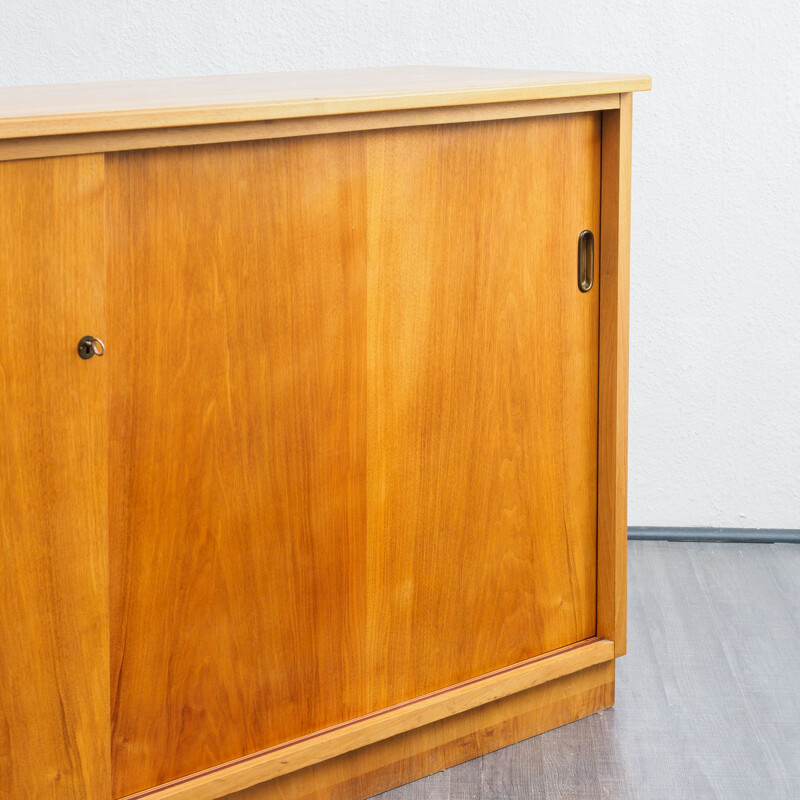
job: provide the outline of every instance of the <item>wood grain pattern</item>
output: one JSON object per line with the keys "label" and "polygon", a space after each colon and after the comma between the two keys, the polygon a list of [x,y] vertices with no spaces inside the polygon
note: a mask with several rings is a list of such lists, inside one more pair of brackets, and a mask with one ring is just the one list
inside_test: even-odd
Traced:
{"label": "wood grain pattern", "polygon": [[116,795],[132,793],[467,680],[595,634],[597,296],[576,291],[576,234],[599,225],[600,133],[597,113],[545,118],[134,153],[107,156],[110,336],[118,353],[111,375],[111,516],[113,756]]}
{"label": "wood grain pattern", "polygon": [[409,66],[343,70],[275,73],[0,88],[0,138],[7,138],[265,120],[390,110],[608,94],[650,89],[649,76],[427,66]]}
{"label": "wood grain pattern", "polygon": [[347,137],[276,141],[107,156],[110,350],[115,352],[111,374],[110,522],[112,711],[114,796],[132,793],[362,714],[365,539],[365,292],[362,151]]}
{"label": "wood grain pattern", "polygon": [[532,660],[376,713],[229,764],[220,766],[162,787],[132,796],[126,800],[214,800],[231,792],[279,777],[340,755],[462,713],[585,669],[613,660],[613,644],[607,640],[592,639]]}
{"label": "wood grain pattern", "polygon": [[109,772],[106,446],[106,364],[102,358],[82,361],[76,351],[81,335],[105,336],[103,245],[103,158],[87,157],[2,164],[0,172],[0,334],[4,345],[0,351],[0,683],[0,797],[10,800],[106,800],[110,795]]}
{"label": "wood grain pattern", "polygon": [[0,139],[0,161],[6,160],[140,149],[245,141],[424,125],[447,124],[494,119],[505,119],[602,110],[619,107],[619,94],[600,95],[454,106],[357,113],[248,122],[228,123],[132,130]]}
{"label": "wood grain pattern", "polygon": [[598,488],[598,573],[597,628],[598,635],[614,640],[617,657],[626,653],[627,549],[627,470],[630,226],[632,94],[623,94],[620,98],[620,110],[603,112],[601,243],[597,278],[600,297]]}
{"label": "wood grain pattern", "polygon": [[517,742],[609,707],[614,703],[614,664],[612,660],[392,738],[357,750],[241,792],[228,795],[225,800],[360,800]]}
{"label": "wood grain pattern", "polygon": [[[277,797],[361,797],[613,703],[613,656],[625,653],[627,384],[631,91],[650,87],[647,77],[432,68],[393,69],[0,90],[0,162],[0,184],[0,331],[10,345],[0,356],[0,594],[0,798],[214,798],[243,789],[237,800]],[[576,242],[582,228],[594,230],[599,249],[598,287],[586,295],[577,291]],[[105,338],[109,355],[83,363],[74,348],[86,332]],[[40,159],[89,147],[109,153]]]}
{"label": "wood grain pattern", "polygon": [[581,294],[577,287],[577,236],[584,227],[599,231],[600,119],[595,113],[449,127],[399,130],[374,138],[370,152],[367,406],[368,410],[368,644],[372,669],[371,704],[378,709],[595,634],[597,361],[598,293]]}

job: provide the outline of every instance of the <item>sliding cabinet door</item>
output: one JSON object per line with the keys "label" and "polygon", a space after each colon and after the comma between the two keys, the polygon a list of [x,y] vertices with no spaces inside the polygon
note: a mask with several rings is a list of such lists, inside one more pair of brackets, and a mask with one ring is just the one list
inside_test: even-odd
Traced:
{"label": "sliding cabinet door", "polygon": [[0,166],[0,353],[0,783],[0,797],[16,800],[109,800],[109,702],[106,454],[107,450],[106,382],[107,358],[80,359],[77,343],[85,334],[105,338],[103,239],[103,156],[84,156],[3,162]]}
{"label": "sliding cabinet door", "polygon": [[591,636],[595,631],[597,295],[578,291],[576,247],[581,229],[599,230],[599,116],[576,116],[406,129],[113,154],[106,157],[106,227],[110,403],[109,501],[110,519],[112,742],[114,797],[129,794],[305,735]]}

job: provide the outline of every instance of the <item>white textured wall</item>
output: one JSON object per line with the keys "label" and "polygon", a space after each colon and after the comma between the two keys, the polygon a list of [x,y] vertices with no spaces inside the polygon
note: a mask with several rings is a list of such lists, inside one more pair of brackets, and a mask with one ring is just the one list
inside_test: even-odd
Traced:
{"label": "white textured wall", "polygon": [[649,72],[654,77],[654,93],[636,95],[634,106],[630,447],[630,524],[800,528],[800,105],[800,5],[793,0],[757,3],[753,0],[586,2],[555,0],[481,0],[472,3],[304,0],[289,3],[149,0],[137,3],[101,0],[0,0],[0,85],[411,63]]}

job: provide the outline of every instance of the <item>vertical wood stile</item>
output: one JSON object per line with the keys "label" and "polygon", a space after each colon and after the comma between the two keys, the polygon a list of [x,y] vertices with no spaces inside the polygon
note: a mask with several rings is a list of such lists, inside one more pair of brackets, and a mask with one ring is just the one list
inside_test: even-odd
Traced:
{"label": "vertical wood stile", "polygon": [[620,109],[603,112],[602,137],[601,228],[599,282],[600,296],[598,474],[598,568],[597,635],[615,641],[615,656],[626,653],[627,508],[627,428],[628,380],[630,213],[632,94],[620,94]]}

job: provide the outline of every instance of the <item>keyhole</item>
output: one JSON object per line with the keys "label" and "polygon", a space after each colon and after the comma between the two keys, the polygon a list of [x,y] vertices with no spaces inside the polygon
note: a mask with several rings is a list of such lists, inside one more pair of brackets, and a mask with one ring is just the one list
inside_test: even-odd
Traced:
{"label": "keyhole", "polygon": [[95,337],[88,335],[81,338],[78,344],[78,353],[81,358],[85,360],[91,359],[96,353],[94,345]]}

